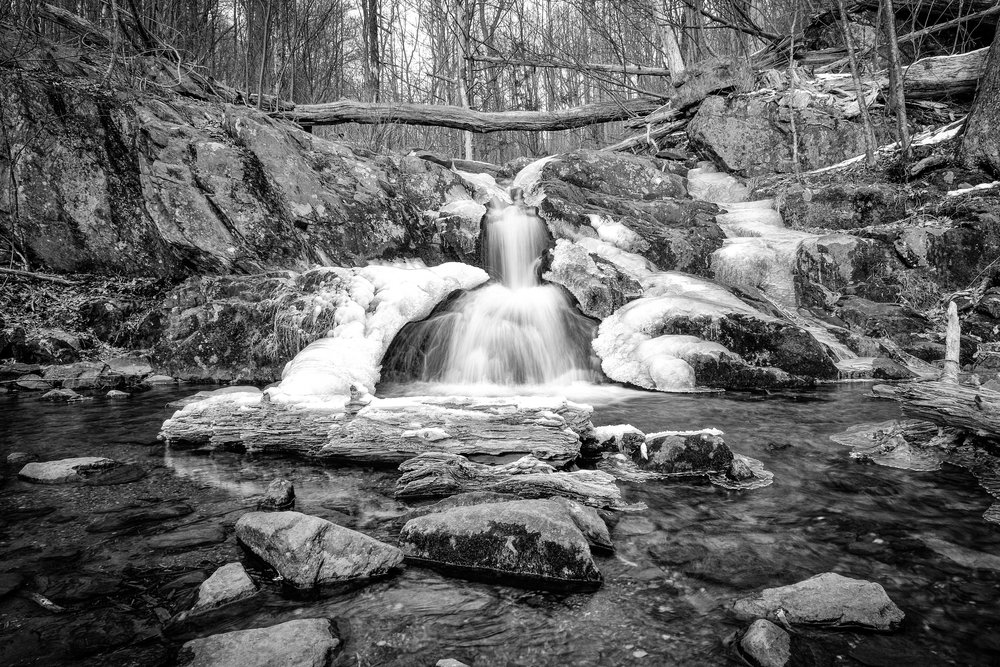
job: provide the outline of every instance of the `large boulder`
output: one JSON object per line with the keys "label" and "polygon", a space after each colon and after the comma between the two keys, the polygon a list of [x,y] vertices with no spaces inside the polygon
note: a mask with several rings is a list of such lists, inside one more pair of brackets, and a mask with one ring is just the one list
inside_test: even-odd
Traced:
{"label": "large boulder", "polygon": [[734,455],[719,433],[707,431],[700,432],[665,432],[648,434],[643,444],[631,453],[632,458],[640,467],[663,473],[701,476],[711,472],[717,473],[729,470],[734,460]]}
{"label": "large boulder", "polygon": [[823,573],[801,582],[783,587],[765,589],[756,595],[740,599],[733,603],[732,608],[737,616],[748,619],[763,618],[773,621],[793,624],[816,625],[832,627],[857,627],[883,631],[892,629],[899,625],[905,614],[892,602],[881,585],[873,582],[849,578],[835,573]]}
{"label": "large boulder", "polygon": [[738,389],[758,387],[804,386],[816,379],[836,379],[837,371],[825,348],[807,331],[773,314],[760,311],[717,283],[679,273],[664,272],[648,276],[641,281],[645,291],[643,297],[628,304],[603,321],[593,345],[602,362],[602,369],[610,378],[645,388],[667,391],[689,391],[698,384]]}
{"label": "large boulder", "polygon": [[283,666],[306,667],[327,667],[331,664],[341,641],[333,636],[330,620],[323,618],[294,620],[268,627],[222,633],[186,642],[181,649],[179,664],[189,667],[276,667]]}
{"label": "large boulder", "polygon": [[353,580],[377,577],[387,575],[401,565],[403,557],[399,549],[358,532],[342,527],[320,518],[296,512],[250,512],[240,517],[236,524],[236,536],[243,545],[270,565],[293,586],[306,589]]}
{"label": "large boulder", "polygon": [[723,234],[713,220],[718,208],[712,204],[687,199],[682,177],[670,172],[666,162],[599,151],[580,151],[556,156],[526,170],[532,177],[521,177],[521,182],[528,190],[528,201],[536,204],[555,237],[576,240],[582,237],[598,239],[622,250],[639,254],[661,269],[672,269],[707,274],[710,254],[722,244]]}
{"label": "large boulder", "polygon": [[499,576],[511,582],[555,587],[596,588],[604,579],[593,560],[587,538],[561,501],[522,500],[458,507],[412,519],[405,524],[400,535],[400,544],[408,560],[435,566],[467,576],[494,579]]}
{"label": "large boulder", "polygon": [[[5,72],[2,81],[10,114],[4,115],[5,137],[21,148],[12,175],[22,187],[0,193],[0,202],[5,210],[18,210],[17,230],[9,229],[10,217],[0,222],[4,235],[24,239],[26,253],[34,265],[60,271],[179,277],[193,273],[259,272],[271,268],[303,268],[311,264],[355,265],[371,259],[404,256],[439,261],[444,258],[436,212],[446,201],[471,199],[471,193],[458,174],[417,157],[382,156],[323,139],[246,106],[199,102],[183,95],[159,99],[83,84],[55,85],[45,73]],[[88,74],[98,79],[102,72],[93,67]],[[88,61],[76,60],[76,66],[86,69]]]}
{"label": "large boulder", "polygon": [[735,95],[730,97],[712,96],[705,99],[686,130],[691,143],[728,171],[747,177],[773,173],[791,173],[795,171],[792,152],[792,125],[794,121],[798,144],[798,168],[804,171],[832,165],[865,152],[863,128],[860,123],[847,120],[835,109],[816,105],[798,108],[783,105],[776,99],[753,95]]}

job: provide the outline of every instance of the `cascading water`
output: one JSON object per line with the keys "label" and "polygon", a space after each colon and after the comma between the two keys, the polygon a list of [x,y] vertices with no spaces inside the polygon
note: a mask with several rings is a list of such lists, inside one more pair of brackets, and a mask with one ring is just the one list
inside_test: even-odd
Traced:
{"label": "cascading water", "polygon": [[597,379],[589,350],[595,324],[577,311],[561,288],[545,283],[539,278],[541,260],[553,242],[544,223],[533,209],[526,208],[517,189],[512,192],[513,205],[505,205],[494,202],[483,223],[482,238],[482,259],[493,281],[484,287],[465,293],[445,304],[427,320],[409,325],[401,333],[385,357],[384,375],[393,379],[458,384],[524,385]]}

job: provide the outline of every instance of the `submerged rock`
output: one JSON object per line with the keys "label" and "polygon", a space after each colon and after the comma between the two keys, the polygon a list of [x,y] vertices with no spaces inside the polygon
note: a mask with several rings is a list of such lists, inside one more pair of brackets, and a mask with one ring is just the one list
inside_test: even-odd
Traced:
{"label": "submerged rock", "polygon": [[53,461],[28,463],[18,472],[18,477],[26,481],[43,484],[56,484],[83,481],[87,473],[108,469],[120,465],[116,460],[100,457],[78,457]]}
{"label": "submerged rock", "polygon": [[881,585],[873,582],[849,578],[835,573],[824,573],[798,583],[776,588],[765,589],[757,595],[740,599],[733,603],[732,610],[741,618],[765,618],[769,620],[796,624],[819,625],[831,627],[859,627],[877,630],[889,630],[899,626],[905,615],[890,599]]}
{"label": "submerged rock", "polygon": [[22,466],[26,464],[37,460],[38,457],[34,453],[19,452],[11,452],[6,459],[6,464],[14,466]]}
{"label": "submerged rock", "polygon": [[165,521],[186,516],[194,512],[193,506],[180,502],[172,502],[149,507],[126,509],[117,511],[111,510],[101,513],[87,524],[85,531],[93,533],[100,533],[139,528],[151,524],[158,524]]}
{"label": "submerged rock", "polygon": [[401,565],[404,556],[399,549],[358,532],[342,527],[320,518],[299,513],[300,512],[251,512],[240,517],[236,524],[236,535],[240,542],[271,566],[292,585],[305,589],[352,580],[384,576]]}
{"label": "submerged rock", "polygon": [[294,487],[291,481],[284,479],[275,479],[268,485],[264,496],[258,504],[258,509],[265,510],[281,511],[291,509],[295,503],[295,494]]}
{"label": "submerged rock", "polygon": [[757,619],[747,630],[740,641],[740,647],[745,655],[751,658],[755,664],[761,667],[784,667],[791,658],[790,645],[790,635],[784,630],[766,619]]}
{"label": "submerged rock", "polygon": [[53,389],[45,393],[41,398],[43,400],[55,402],[76,402],[85,400],[85,398],[72,389],[66,388],[61,388],[59,389]]}
{"label": "submerged rock", "polygon": [[475,578],[507,578],[513,583],[525,583],[545,586],[595,588],[601,584],[603,577],[594,562],[587,539],[563,504],[549,501],[525,500],[458,507],[412,519],[402,528],[399,542],[409,560],[434,566]]}
{"label": "submerged rock", "polygon": [[182,646],[180,660],[187,667],[273,667],[279,665],[302,667],[326,667],[330,664],[341,642],[333,636],[330,620],[323,618],[313,618],[290,621],[269,627],[229,632],[189,641]]}
{"label": "submerged rock", "polygon": [[219,568],[207,579],[200,585],[196,602],[192,608],[190,613],[197,613],[206,611],[253,596],[257,593],[257,588],[241,563],[230,563]]}

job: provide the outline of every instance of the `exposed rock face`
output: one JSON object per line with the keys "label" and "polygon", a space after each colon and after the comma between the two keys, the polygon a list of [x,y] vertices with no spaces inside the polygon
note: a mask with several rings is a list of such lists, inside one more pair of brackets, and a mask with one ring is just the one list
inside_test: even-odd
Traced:
{"label": "exposed rock face", "polygon": [[673,269],[706,275],[709,268],[709,255],[722,244],[723,234],[713,220],[718,209],[714,205],[687,199],[682,177],[669,172],[667,162],[596,151],[580,151],[557,156],[533,168],[538,173],[520,176],[522,183],[528,190],[528,202],[537,203],[541,214],[555,237],[576,240],[582,237],[599,239],[617,248],[643,256],[660,269]]}
{"label": "exposed rock face", "polygon": [[189,641],[183,645],[180,662],[188,667],[272,667],[278,665],[286,665],[298,667],[329,667],[341,642],[332,635],[330,621],[324,618],[292,620],[271,627],[229,632]]}
{"label": "exposed rock face", "polygon": [[642,288],[638,282],[611,262],[575,243],[560,238],[552,251],[547,270],[543,274],[543,280],[564,286],[578,301],[581,312],[593,318],[603,319],[628,302],[641,296]]}
{"label": "exposed rock face", "polygon": [[171,292],[164,303],[165,329],[156,353],[166,367],[185,378],[272,381],[279,379],[286,363],[313,342],[315,347],[289,368],[300,393],[335,393],[346,396],[351,385],[372,389],[378,379],[378,367],[386,348],[405,323],[426,317],[436,305],[454,291],[474,287],[489,279],[484,271],[464,264],[449,263],[430,268],[403,268],[392,266],[371,266],[357,269],[331,268],[314,269],[300,274],[283,270],[261,275],[192,278]]}
{"label": "exposed rock face", "polygon": [[741,599],[733,603],[733,610],[741,618],[764,618],[774,621],[784,620],[792,624],[806,624],[836,627],[860,627],[878,630],[888,630],[897,626],[904,618],[904,613],[891,601],[880,584],[849,578],[833,573],[824,573],[798,583],[783,587],[766,589],[754,596]]}
{"label": "exposed rock face", "polygon": [[251,512],[240,517],[236,524],[236,534],[241,543],[273,567],[290,583],[303,589],[352,580],[383,576],[398,568],[402,562],[402,554],[399,549],[352,530],[337,525],[325,520],[296,512]]}
{"label": "exposed rock face", "polygon": [[776,625],[764,619],[757,619],[748,629],[740,641],[741,650],[761,667],[784,667],[791,658],[789,634]]}
{"label": "exposed rock face", "polygon": [[120,464],[115,460],[99,457],[78,457],[69,459],[41,462],[31,462],[24,466],[18,473],[18,477],[26,481],[43,484],[57,484],[82,481],[87,473],[108,469]]}
{"label": "exposed rock face", "polygon": [[830,234],[802,241],[798,249],[795,262],[794,277],[797,302],[800,306],[830,308],[842,294],[849,293],[860,297],[886,302],[898,301],[900,286],[892,274],[900,267],[895,252],[887,245],[877,240],[842,234]]}
{"label": "exposed rock face", "polygon": [[206,580],[199,587],[197,600],[190,611],[195,614],[213,609],[255,595],[257,588],[241,563],[230,563],[219,568]]}
{"label": "exposed rock face", "polygon": [[910,201],[910,194],[907,189],[897,184],[874,183],[868,184],[842,183],[825,183],[821,186],[810,187],[794,183],[780,188],[774,192],[776,206],[789,226],[796,228],[818,228],[838,230],[854,229],[893,222],[906,216],[907,205]]}
{"label": "exposed rock face", "polygon": [[412,519],[402,529],[400,543],[408,559],[443,567],[466,575],[510,578],[515,582],[522,580],[550,586],[569,586],[594,588],[600,585],[602,577],[593,560],[586,538],[561,504],[543,500],[526,500],[458,507]]}
{"label": "exposed rock face", "polygon": [[[19,231],[3,230],[9,237],[25,239],[27,253],[34,264],[59,271],[113,273],[175,277],[200,273],[255,272],[270,268],[300,268],[313,263],[351,266],[371,259],[405,255],[437,260],[444,258],[435,212],[448,200],[472,198],[457,174],[417,157],[383,157],[324,140],[246,107],[200,103],[181,96],[166,100],[112,94],[70,81],[59,87],[31,74],[6,74],[2,82],[9,108],[18,110],[4,118],[8,140],[24,147],[14,167],[18,188]],[[15,210],[7,192],[0,195],[5,210]]]}
{"label": "exposed rock face", "polygon": [[779,105],[776,101],[748,95],[738,95],[727,98],[716,96],[706,98],[687,128],[688,137],[694,145],[713,157],[721,167],[744,176],[793,172],[791,118],[794,113],[799,145],[798,153],[800,169],[808,170],[829,166],[863,153],[865,149],[862,125],[844,119],[834,110],[826,111],[817,106],[795,109]]}

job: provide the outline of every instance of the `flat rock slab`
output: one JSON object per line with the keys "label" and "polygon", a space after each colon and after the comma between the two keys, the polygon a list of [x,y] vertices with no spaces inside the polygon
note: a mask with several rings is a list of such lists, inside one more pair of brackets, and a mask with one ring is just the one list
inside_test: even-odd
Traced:
{"label": "flat rock slab", "polygon": [[757,595],[737,600],[732,606],[734,613],[744,619],[765,618],[772,621],[831,627],[858,627],[885,631],[898,626],[905,614],[892,602],[881,585],[873,582],[849,578],[835,573],[824,573],[788,586],[766,589]]}
{"label": "flat rock slab", "polygon": [[204,525],[202,526],[193,526],[168,532],[151,537],[146,542],[147,548],[157,551],[175,552],[198,548],[220,543],[225,540],[225,531],[221,525]]}
{"label": "flat rock slab", "polygon": [[236,524],[236,534],[240,542],[271,566],[290,583],[297,587],[306,589],[336,583],[385,575],[402,565],[403,555],[399,549],[358,532],[332,523],[320,518],[296,512],[251,512],[240,517]]}
{"label": "flat rock slab", "polygon": [[[183,645],[179,664],[184,664],[188,667],[327,667],[332,661],[340,642],[332,635],[330,621],[326,619],[300,619],[269,627],[223,633],[187,642]],[[187,656],[191,656],[189,662],[183,662]]]}
{"label": "flat rock slab", "polygon": [[133,509],[126,509],[106,513],[91,520],[85,528],[87,532],[93,533],[112,532],[122,530],[139,528],[152,523],[157,523],[185,516],[195,511],[191,506],[184,503],[172,503],[162,505]]}
{"label": "flat rock slab", "polygon": [[195,613],[212,609],[253,596],[258,590],[241,563],[230,563],[219,568],[206,580],[199,586],[198,598],[191,611]]}
{"label": "flat rock slab", "polygon": [[412,519],[405,524],[400,534],[400,544],[409,559],[475,578],[502,576],[511,583],[563,588],[597,588],[604,580],[593,559],[588,540],[563,503],[543,500],[519,500],[507,502],[458,507]]}
{"label": "flat rock slab", "polygon": [[53,461],[28,463],[18,472],[18,477],[29,482],[44,484],[58,484],[82,481],[86,473],[109,469],[119,465],[117,461],[101,457],[78,457]]}
{"label": "flat rock slab", "polygon": [[102,471],[87,478],[84,483],[89,486],[106,486],[130,483],[141,480],[147,476],[146,470],[141,466],[134,464],[124,464],[113,468]]}

